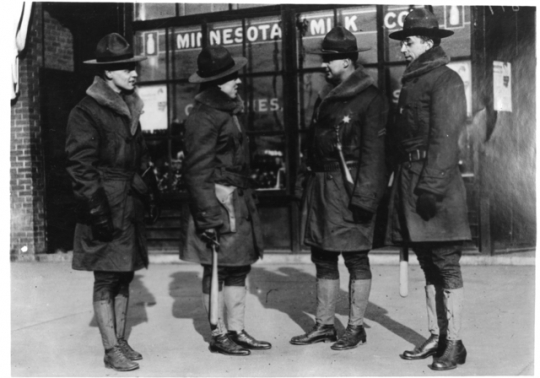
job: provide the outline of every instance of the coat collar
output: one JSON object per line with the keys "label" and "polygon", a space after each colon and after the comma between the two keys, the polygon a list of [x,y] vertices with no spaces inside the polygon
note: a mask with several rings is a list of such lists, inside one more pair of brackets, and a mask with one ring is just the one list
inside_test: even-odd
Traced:
{"label": "coat collar", "polygon": [[411,79],[422,75],[434,69],[447,64],[450,62],[450,59],[441,46],[435,46],[429,50],[424,53],[409,65],[406,69],[402,78],[403,83]]}
{"label": "coat collar", "polygon": [[336,86],[329,84],[325,85],[319,94],[319,96],[322,100],[333,98],[349,98],[357,95],[370,86],[374,84],[374,80],[367,74],[362,66],[360,66],[343,82]]}
{"label": "coat collar", "polygon": [[234,100],[228,96],[217,87],[212,87],[201,92],[195,96],[195,100],[203,104],[216,109],[235,114],[241,113],[244,109],[244,105],[242,100],[239,95]]}
{"label": "coat collar", "polygon": [[86,91],[87,95],[93,98],[101,105],[109,108],[119,114],[127,117],[130,121],[130,130],[132,135],[134,135],[138,126],[140,115],[144,106],[143,102],[135,91],[124,96],[124,99],[117,93],[112,90],[101,77],[96,76],[92,85]]}

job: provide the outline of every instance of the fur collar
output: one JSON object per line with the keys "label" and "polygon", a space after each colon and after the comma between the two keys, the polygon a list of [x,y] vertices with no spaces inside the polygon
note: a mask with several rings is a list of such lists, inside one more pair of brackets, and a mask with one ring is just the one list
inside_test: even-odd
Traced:
{"label": "fur collar", "polygon": [[140,116],[144,105],[143,102],[135,91],[124,96],[124,99],[117,93],[112,90],[101,77],[96,76],[92,85],[86,91],[87,95],[93,98],[101,105],[109,108],[121,115],[126,116],[130,121],[130,130],[132,135],[134,135],[138,126]]}
{"label": "fur collar", "polygon": [[402,83],[403,83],[411,79],[422,75],[434,69],[445,65],[450,62],[450,59],[441,46],[435,46],[421,55],[421,56],[410,64],[406,69],[402,78]]}
{"label": "fur collar", "polygon": [[374,80],[367,74],[362,66],[360,66],[343,82],[336,86],[329,84],[325,85],[319,94],[319,97],[323,100],[330,99],[347,98],[352,97],[357,95],[368,87],[374,84]]}
{"label": "fur collar", "polygon": [[213,87],[208,89],[201,92],[195,96],[195,100],[203,104],[216,109],[234,114],[241,113],[244,109],[244,105],[242,100],[238,94],[234,100],[228,96],[217,87]]}

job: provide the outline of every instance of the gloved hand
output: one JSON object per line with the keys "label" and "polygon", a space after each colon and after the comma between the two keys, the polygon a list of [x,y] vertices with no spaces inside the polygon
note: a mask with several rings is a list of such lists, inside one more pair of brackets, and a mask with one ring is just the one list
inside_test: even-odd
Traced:
{"label": "gloved hand", "polygon": [[369,211],[359,207],[352,206],[353,218],[356,223],[369,223],[373,217],[373,213]]}
{"label": "gloved hand", "polygon": [[[209,228],[204,230],[201,235],[201,239],[204,240],[209,248],[212,248],[212,244],[213,245],[217,247],[219,246],[218,235],[218,234],[217,230],[213,228]],[[216,248],[216,252],[220,249]]]}
{"label": "gloved hand", "polygon": [[417,212],[423,220],[427,221],[435,216],[437,212],[437,206],[436,208],[437,198],[435,194],[424,192],[418,196],[416,206],[416,210]]}
{"label": "gloved hand", "polygon": [[94,238],[100,241],[107,242],[112,241],[114,229],[112,221],[111,213],[107,198],[103,190],[98,190],[94,196],[90,199],[89,204],[90,221]]}

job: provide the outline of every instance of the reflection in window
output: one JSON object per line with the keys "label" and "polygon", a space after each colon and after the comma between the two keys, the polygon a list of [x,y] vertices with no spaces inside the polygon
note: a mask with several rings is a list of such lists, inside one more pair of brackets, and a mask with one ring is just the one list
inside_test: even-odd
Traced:
{"label": "reflection in window", "polygon": [[138,66],[139,81],[145,81],[162,80],[166,79],[166,59],[165,36],[165,30],[161,29],[160,30],[144,31],[135,33],[135,54],[146,56],[146,60],[140,62]]}
{"label": "reflection in window", "polygon": [[135,3],[134,12],[135,10],[135,21],[144,21],[149,20],[176,16],[176,3]]}
{"label": "reflection in window", "polygon": [[284,136],[259,136],[250,138],[255,142],[251,146],[253,150],[250,167],[251,169],[251,177],[254,183],[255,188],[265,190],[281,190],[285,189],[285,177],[284,144]]}
{"label": "reflection in window", "polygon": [[282,77],[277,74],[275,76],[261,77],[250,77],[246,78],[245,89],[246,98],[244,98],[246,111],[245,122],[247,129],[253,131],[284,131],[283,112],[283,103],[282,96],[283,92],[282,85]]}

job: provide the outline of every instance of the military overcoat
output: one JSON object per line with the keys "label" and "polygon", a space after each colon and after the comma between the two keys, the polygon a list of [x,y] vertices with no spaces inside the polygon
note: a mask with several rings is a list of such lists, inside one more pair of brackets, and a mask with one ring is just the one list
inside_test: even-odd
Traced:
{"label": "military overcoat", "polygon": [[[389,204],[389,216],[386,240],[387,244],[400,244],[404,242],[434,242],[467,240],[471,238],[467,213],[466,193],[459,167],[458,139],[466,120],[466,100],[463,81],[457,73],[446,66],[450,59],[439,45],[426,52],[410,64],[405,71],[391,138],[397,152],[395,178]],[[421,218],[416,209],[417,198],[422,192],[431,193],[437,197],[437,214],[427,221]]]}
{"label": "military overcoat", "polygon": [[[148,161],[147,149],[142,133],[139,120],[144,105],[136,92],[126,95],[124,99],[110,88],[101,77],[95,77],[93,84],[88,89],[86,95],[71,112],[68,121],[66,146],[67,170],[72,179],[73,189],[79,204],[78,221],[75,231],[72,267],[77,270],[104,271],[132,271],[140,269],[148,265],[148,256],[145,236],[143,199],[148,193],[148,189],[140,175],[141,169],[145,169]],[[114,230],[112,242],[99,241],[93,236],[89,216],[89,204],[92,198],[99,197],[100,192],[105,194],[102,199],[109,202]]]}
{"label": "military overcoat", "polygon": [[[243,109],[243,104],[240,98],[232,99],[217,87],[212,87],[196,95],[195,104],[185,123],[184,146],[184,175],[190,203],[183,207],[181,220],[180,255],[182,260],[204,264],[212,264],[211,251],[200,236],[202,231],[209,228],[216,228],[219,234],[220,250],[218,256],[218,266],[237,266],[250,265],[263,255],[262,231],[250,183],[247,150],[247,136],[237,117]],[[226,208],[216,197],[216,184],[222,185],[228,188],[236,188],[232,193],[232,203],[234,216],[235,230],[231,230],[231,218]]]}
{"label": "military overcoat", "polygon": [[[320,93],[316,103],[308,140],[308,162],[311,172],[304,194],[305,223],[304,243],[327,251],[342,252],[370,250],[372,246],[375,220],[375,215],[369,221],[361,221],[354,217],[352,209],[356,207],[374,214],[382,197],[387,179],[385,165],[385,139],[388,110],[387,101],[374,85],[374,81],[361,66],[342,83],[336,86],[328,84]],[[339,157],[336,146],[338,132],[342,143],[344,159],[348,164],[353,181],[351,195],[347,190],[343,171],[339,165]]]}

